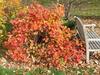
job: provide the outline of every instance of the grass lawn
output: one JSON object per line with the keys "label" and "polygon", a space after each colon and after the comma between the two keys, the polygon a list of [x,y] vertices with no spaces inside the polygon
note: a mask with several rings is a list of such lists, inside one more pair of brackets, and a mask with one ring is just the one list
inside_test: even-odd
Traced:
{"label": "grass lawn", "polygon": [[65,71],[61,71],[54,68],[47,69],[45,68],[39,68],[33,69],[30,71],[25,71],[22,69],[12,69],[14,68],[11,69],[2,67],[1,65],[0,68],[0,75],[87,75],[85,74],[90,75],[94,75],[95,73],[95,72],[94,68],[87,68],[83,67],[85,68],[80,67],[74,68],[70,67],[65,69]]}
{"label": "grass lawn", "polygon": [[87,16],[91,17],[89,16],[96,17],[100,17],[100,0],[90,0],[89,2],[91,3],[85,4],[84,4],[80,7],[76,7],[75,9],[71,10],[71,14],[73,15],[84,16],[89,17]]}
{"label": "grass lawn", "polygon": [[[94,17],[95,16],[96,17],[100,17],[100,0],[87,0],[88,3],[81,4],[81,7],[76,7],[76,8],[71,10],[71,15],[83,16],[88,17],[88,16],[91,17],[91,16]],[[53,3],[56,3],[56,0],[36,0],[40,2],[38,3],[41,3],[43,5],[49,7],[47,6],[52,6]]]}
{"label": "grass lawn", "polygon": [[100,9],[91,9],[87,10],[89,9],[82,10],[76,9],[72,11],[72,15],[74,15],[86,17],[100,17]]}

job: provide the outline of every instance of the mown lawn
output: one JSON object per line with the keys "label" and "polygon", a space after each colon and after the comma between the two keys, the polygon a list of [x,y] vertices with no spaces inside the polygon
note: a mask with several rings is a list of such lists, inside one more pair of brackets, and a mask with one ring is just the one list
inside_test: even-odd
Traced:
{"label": "mown lawn", "polygon": [[88,0],[89,3],[84,4],[86,3],[84,3],[81,7],[76,7],[75,9],[71,10],[71,14],[73,15],[84,16],[89,17],[87,16],[100,17],[100,0]]}
{"label": "mown lawn", "polygon": [[14,68],[11,69],[2,67],[1,65],[0,68],[0,75],[87,75],[85,74],[90,75],[94,75],[95,73],[95,69],[93,68],[87,68],[83,67],[85,68],[80,67],[74,68],[70,67],[65,69],[65,71],[61,71],[54,68],[47,69],[45,68],[39,68],[33,69],[29,71],[25,71],[24,69],[12,69]]}
{"label": "mown lawn", "polygon": [[[89,17],[87,16],[91,16],[100,17],[100,0],[87,0],[87,3],[83,3],[79,6],[75,6],[77,7],[73,9],[72,7],[71,11],[71,15],[84,16]],[[56,3],[56,0],[38,0],[36,1],[40,1],[38,2],[47,7],[49,6],[52,6],[52,4]],[[59,0],[59,1],[60,1],[61,0]]]}

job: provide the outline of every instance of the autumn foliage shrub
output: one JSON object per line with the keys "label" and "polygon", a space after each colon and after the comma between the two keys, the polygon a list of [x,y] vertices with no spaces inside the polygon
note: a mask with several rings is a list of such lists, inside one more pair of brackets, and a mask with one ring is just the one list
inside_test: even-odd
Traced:
{"label": "autumn foliage shrub", "polygon": [[[61,10],[64,11],[62,6],[61,5],[61,9],[59,5],[60,11],[56,8],[57,9],[50,9],[50,10],[42,6],[43,5],[33,3],[33,4],[28,7],[28,9],[27,13],[20,13],[20,16],[17,17],[13,20],[11,20],[12,26],[13,24],[13,29],[12,31],[8,33],[8,37],[7,41],[4,42],[4,46],[8,49],[7,55],[8,55],[15,61],[27,62],[29,59],[33,59],[33,62],[36,64],[43,64],[47,66],[56,66],[58,67],[62,65],[61,61],[62,62],[67,63],[75,63],[80,62],[83,56],[83,51],[84,49],[82,43],[77,39],[72,39],[73,33],[69,28],[63,26],[61,22],[61,18],[63,14],[63,12],[61,12]],[[57,10],[58,12],[55,11]],[[59,15],[58,13],[59,12]]]}

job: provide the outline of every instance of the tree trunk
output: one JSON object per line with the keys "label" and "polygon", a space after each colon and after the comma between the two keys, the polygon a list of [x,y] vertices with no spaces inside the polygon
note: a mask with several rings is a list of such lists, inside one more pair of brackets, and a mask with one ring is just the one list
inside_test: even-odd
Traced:
{"label": "tree trunk", "polygon": [[66,2],[65,1],[64,6],[65,10],[64,8],[65,12],[65,19],[67,19],[68,20],[70,16],[71,3],[69,1],[68,3]]}

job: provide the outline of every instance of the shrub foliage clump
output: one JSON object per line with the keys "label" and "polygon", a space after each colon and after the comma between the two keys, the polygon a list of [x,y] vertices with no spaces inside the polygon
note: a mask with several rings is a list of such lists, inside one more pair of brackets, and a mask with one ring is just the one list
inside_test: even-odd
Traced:
{"label": "shrub foliage clump", "polygon": [[[80,62],[83,56],[83,51],[84,49],[82,44],[77,38],[76,40],[72,39],[73,33],[73,31],[66,27],[62,25],[61,20],[61,18],[63,14],[63,6],[59,5],[58,10],[56,6],[56,9],[54,9],[50,10],[46,8],[39,4],[34,3],[28,7],[28,9],[27,13],[22,13],[18,14],[16,18],[13,20],[11,20],[13,27],[12,31],[8,33],[8,37],[7,41],[4,42],[4,46],[8,49],[7,55],[9,55],[14,61],[27,62],[28,62],[29,59],[33,59],[33,62],[36,64],[43,64],[47,66],[55,66],[59,67],[62,65],[62,61],[64,65],[67,63],[75,63]],[[59,10],[60,8],[60,12]]]}

